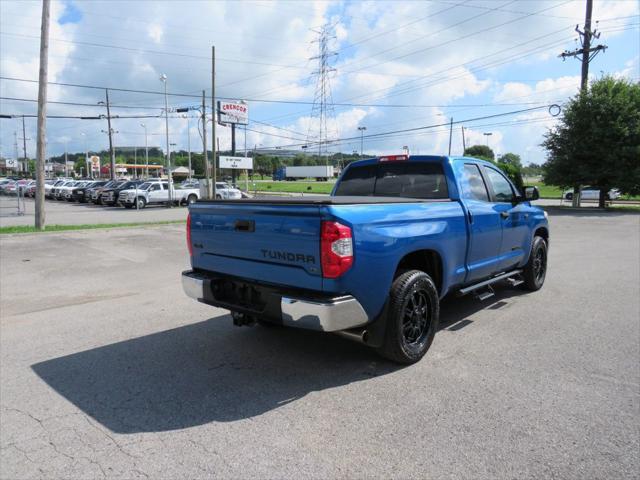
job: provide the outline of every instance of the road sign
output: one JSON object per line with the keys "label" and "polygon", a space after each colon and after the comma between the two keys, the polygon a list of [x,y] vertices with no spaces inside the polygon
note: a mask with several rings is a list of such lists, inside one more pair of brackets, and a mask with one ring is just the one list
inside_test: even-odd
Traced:
{"label": "road sign", "polygon": [[245,125],[248,124],[249,118],[249,113],[248,106],[245,102],[222,101],[218,101],[218,107],[219,119],[220,123],[231,124],[241,124]]}
{"label": "road sign", "polygon": [[252,157],[241,157],[223,156],[219,156],[219,168],[236,169],[240,169],[253,170],[253,161]]}

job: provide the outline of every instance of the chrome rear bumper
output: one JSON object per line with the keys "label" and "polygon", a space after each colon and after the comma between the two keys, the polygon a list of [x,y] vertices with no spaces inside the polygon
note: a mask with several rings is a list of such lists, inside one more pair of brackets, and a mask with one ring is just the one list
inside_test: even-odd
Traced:
{"label": "chrome rear bumper", "polygon": [[[308,329],[328,332],[332,332],[350,329],[362,326],[368,323],[368,316],[358,301],[351,295],[316,299],[279,295],[280,310],[279,319],[283,325],[298,328]],[[216,300],[210,292],[210,279],[192,271],[185,271],[182,275],[182,281],[183,289],[186,295],[201,302],[228,308],[228,306]]]}

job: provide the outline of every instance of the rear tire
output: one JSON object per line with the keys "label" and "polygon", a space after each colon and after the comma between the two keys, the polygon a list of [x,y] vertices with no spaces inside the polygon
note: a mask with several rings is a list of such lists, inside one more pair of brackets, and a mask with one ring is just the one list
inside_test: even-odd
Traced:
{"label": "rear tire", "polygon": [[527,290],[532,291],[536,291],[542,288],[546,277],[547,269],[547,255],[548,249],[546,241],[541,236],[535,236],[532,244],[530,256],[522,274],[524,281],[523,287]]}
{"label": "rear tire", "polygon": [[196,202],[197,200],[197,196],[193,194],[189,195],[186,201],[186,204],[187,206],[192,204]]}
{"label": "rear tire", "polygon": [[389,296],[389,306],[386,321],[386,329],[385,336],[382,346],[377,349],[378,353],[384,357],[397,363],[408,364],[416,363],[426,354],[432,343],[438,327],[439,315],[439,298],[437,288],[431,277],[423,271],[415,270],[410,270],[399,275],[393,282]]}

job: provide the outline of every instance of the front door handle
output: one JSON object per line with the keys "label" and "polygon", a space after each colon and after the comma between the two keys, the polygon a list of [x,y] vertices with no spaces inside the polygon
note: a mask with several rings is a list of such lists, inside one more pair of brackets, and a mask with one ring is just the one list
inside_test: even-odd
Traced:
{"label": "front door handle", "polygon": [[501,218],[506,219],[510,217],[508,216],[510,216],[508,212],[502,211],[504,212],[500,212],[500,214]]}

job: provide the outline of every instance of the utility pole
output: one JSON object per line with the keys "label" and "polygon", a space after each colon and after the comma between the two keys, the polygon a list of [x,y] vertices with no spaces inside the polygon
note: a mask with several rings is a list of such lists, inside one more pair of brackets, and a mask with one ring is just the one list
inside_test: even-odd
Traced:
{"label": "utility pole", "polygon": [[465,155],[466,147],[465,133],[464,126],[462,126],[462,135],[463,151],[463,155]]}
{"label": "utility pole", "polygon": [[209,187],[209,199],[216,199],[217,162],[216,135],[216,129],[217,117],[215,95],[215,46],[212,46],[212,91],[211,95],[212,121],[212,157],[213,169],[212,182]]}
{"label": "utility pole", "polygon": [[14,155],[16,162],[16,167],[18,166],[19,162],[18,143],[17,131],[14,130]]}
{"label": "utility pole", "polygon": [[363,139],[364,131],[366,131],[367,127],[365,126],[359,126],[358,129],[360,131],[361,135],[361,144],[360,157],[364,156],[363,155]]}
{"label": "utility pole", "polygon": [[[606,50],[607,46],[600,44],[594,47],[590,46],[592,38],[598,39],[601,33],[591,29],[593,4],[593,0],[586,0],[586,5],[585,22],[583,31],[579,30],[579,25],[576,25],[575,30],[579,35],[580,39],[581,47],[577,48],[572,51],[566,50],[558,56],[564,60],[569,57],[581,58],[581,93],[587,93],[588,84],[589,62],[601,51]],[[580,185],[574,185],[572,204],[575,208],[580,206]],[[606,194],[601,191],[601,195]]]}
{"label": "utility pole", "polygon": [[[232,122],[231,127],[231,139],[232,145],[231,156],[235,156],[236,152],[236,124]],[[232,184],[234,188],[236,187],[237,179],[237,169],[233,169],[232,172]]]}
{"label": "utility pole", "polygon": [[207,146],[207,130],[206,107],[206,103],[205,90],[203,90],[202,95],[202,125],[203,133],[202,137],[203,143],[204,164],[205,176],[207,188],[207,193],[206,198],[211,200],[211,183],[208,157]]}
{"label": "utility pole", "polygon": [[113,131],[111,125],[110,105],[109,100],[109,93],[108,89],[105,89],[106,101],[107,116],[108,126],[108,132],[110,155],[110,179],[115,181],[115,153],[113,145],[112,135]]}
{"label": "utility pole", "polygon": [[23,171],[28,172],[29,168],[28,167],[28,161],[26,147],[26,140],[27,142],[25,124],[25,118],[23,114],[22,118],[22,122],[23,138],[22,136],[23,144],[23,157],[24,161],[23,166]]}
{"label": "utility pole", "polygon": [[67,154],[68,148],[68,141],[66,140],[64,141],[65,149],[64,153],[65,169],[65,176],[68,177],[68,152]]}
{"label": "utility pole", "polygon": [[450,122],[450,130],[449,143],[448,154],[450,157],[451,153],[452,141],[453,123],[453,117],[451,117]]}
{"label": "utility pole", "polygon": [[148,145],[147,132],[147,128],[146,124],[142,123],[139,125],[142,126],[145,132],[145,161],[146,177],[148,180],[149,176],[149,172],[148,165],[149,167],[148,156]]}
{"label": "utility pole", "polygon": [[183,116],[187,119],[187,124],[188,128],[187,129],[188,151],[188,170],[189,168],[188,179],[191,180],[192,178],[192,172],[191,174],[192,168],[191,148],[190,139],[190,118],[187,112],[187,114]]}
{"label": "utility pole", "polygon": [[40,56],[38,100],[37,141],[36,190],[35,217],[35,226],[36,230],[44,230],[45,226],[45,213],[44,192],[46,145],[46,117],[47,95],[48,69],[49,28],[50,14],[50,0],[43,0],[42,5],[41,35],[40,42]]}
{"label": "utility pole", "polygon": [[172,182],[172,177],[170,159],[169,131],[168,114],[168,105],[167,82],[167,76],[163,73],[159,79],[164,83],[165,109],[165,116],[166,150],[166,162],[168,182],[169,187],[168,194],[168,207],[172,207],[172,191],[173,187]]}

